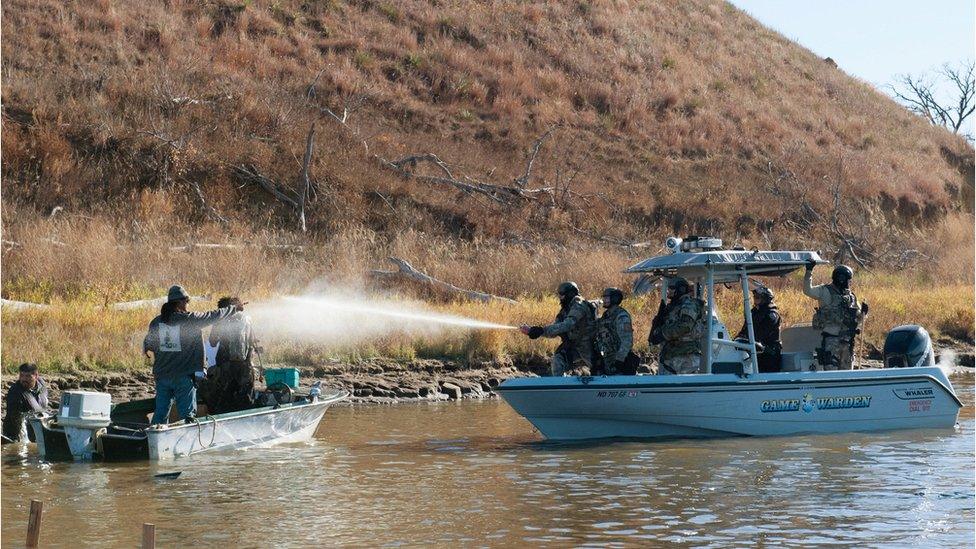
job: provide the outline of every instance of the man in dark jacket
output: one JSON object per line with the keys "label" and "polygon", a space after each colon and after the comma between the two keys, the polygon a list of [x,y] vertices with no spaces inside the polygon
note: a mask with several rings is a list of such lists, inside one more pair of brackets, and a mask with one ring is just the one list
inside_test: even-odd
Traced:
{"label": "man in dark jacket", "polygon": [[[780,339],[780,327],[781,319],[774,301],[774,294],[770,289],[758,285],[753,291],[754,307],[750,310],[755,340],[764,347],[757,357],[759,372],[781,372],[781,357],[782,345]],[[747,327],[745,323],[735,338],[748,340]]]}
{"label": "man in dark jacket", "polygon": [[234,305],[237,312],[213,325],[209,337],[209,345],[217,347],[215,365],[207,371],[207,382],[210,386],[209,395],[204,399],[211,413],[223,413],[248,409],[253,405],[253,391],[256,377],[252,364],[252,351],[256,349],[260,352],[255,343],[250,317],[244,314],[244,304],[238,297],[223,297],[218,302],[218,308]]}
{"label": "man in dark jacket", "polygon": [[180,285],[169,288],[167,303],[162,306],[161,314],[151,321],[143,346],[143,352],[148,356],[152,353],[154,375],[156,383],[156,406],[152,424],[167,423],[171,402],[175,399],[180,419],[193,418],[196,412],[196,377],[202,377],[204,370],[204,354],[202,329],[233,314],[237,308],[232,305],[204,313],[187,312],[190,297]]}
{"label": "man in dark jacket", "polygon": [[25,420],[27,416],[34,413],[47,411],[48,405],[48,387],[38,375],[38,367],[34,364],[24,363],[19,366],[19,379],[9,389],[5,397],[6,407],[6,414],[2,421],[3,443],[14,442],[20,440]]}

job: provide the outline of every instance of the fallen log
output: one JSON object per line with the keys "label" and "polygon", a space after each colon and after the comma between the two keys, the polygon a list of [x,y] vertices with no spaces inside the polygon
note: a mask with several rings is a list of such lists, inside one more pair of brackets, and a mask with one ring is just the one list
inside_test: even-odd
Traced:
{"label": "fallen log", "polygon": [[43,310],[50,309],[51,305],[4,299],[0,299],[0,307],[10,310],[18,311],[27,310]]}
{"label": "fallen log", "polygon": [[436,279],[416,269],[405,260],[394,257],[387,258],[398,267],[398,271],[370,270],[369,275],[374,278],[383,280],[402,279],[415,281],[441,292],[451,295],[460,296],[473,301],[487,302],[496,301],[508,303],[516,303],[515,300],[486,293],[463,289],[446,282]]}

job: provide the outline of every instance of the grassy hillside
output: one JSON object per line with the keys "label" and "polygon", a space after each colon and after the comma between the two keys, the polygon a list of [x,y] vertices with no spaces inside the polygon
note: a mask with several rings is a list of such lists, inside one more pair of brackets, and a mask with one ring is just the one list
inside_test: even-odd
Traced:
{"label": "grassy hillside", "polygon": [[[363,273],[396,254],[437,277],[461,286],[513,297],[538,296],[566,277],[580,282],[589,295],[609,284],[627,284],[619,271],[639,257],[654,254],[666,234],[712,234],[749,247],[810,247],[831,256],[847,242],[870,269],[905,272],[908,286],[973,281],[973,147],[911,114],[885,96],[721,1],[615,2],[273,1],[112,1],[10,0],[2,4],[2,71],[3,297],[30,301],[99,303],[155,295],[176,280],[198,293],[268,295],[324,284],[363,285]],[[313,124],[305,232],[300,231],[297,207],[306,139]],[[225,251],[169,249],[194,242],[304,245],[303,252],[256,246]]]}
{"label": "grassy hillside", "polygon": [[[315,190],[308,211],[313,232],[331,232],[355,223],[386,232],[410,227],[460,238],[581,237],[573,228],[638,241],[659,230],[724,234],[727,238],[794,237],[799,231],[783,223],[810,224],[803,202],[823,213],[831,209],[835,186],[845,202],[872,200],[878,222],[923,223],[957,208],[971,186],[951,161],[973,153],[963,141],[927,124],[875,90],[764,27],[730,5],[716,1],[590,3],[301,1],[251,2],[79,2],[11,0],[3,5],[4,196],[45,212],[59,205],[69,209],[138,208],[139,197],[149,193],[180,203],[182,217],[244,219],[247,224],[295,227],[294,217],[255,184],[244,184],[233,168],[246,165],[285,186],[295,187],[309,125],[317,121],[318,133],[310,170]],[[449,187],[400,178],[376,160],[433,152],[457,171],[479,180],[507,184],[522,174],[534,141],[552,128],[526,186],[557,188],[559,196],[504,205]],[[343,126],[321,109],[349,113]],[[201,207],[195,184],[215,212]]]}

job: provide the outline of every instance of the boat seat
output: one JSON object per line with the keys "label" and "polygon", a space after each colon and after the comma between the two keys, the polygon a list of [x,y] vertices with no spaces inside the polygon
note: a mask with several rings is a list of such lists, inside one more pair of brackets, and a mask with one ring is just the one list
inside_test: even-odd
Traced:
{"label": "boat seat", "polygon": [[821,333],[809,324],[798,324],[782,329],[781,333],[782,351],[783,354],[801,352],[814,353],[816,348],[820,346],[821,342]]}
{"label": "boat seat", "polygon": [[791,372],[812,371],[815,359],[815,355],[811,352],[785,352],[781,354],[781,372]]}

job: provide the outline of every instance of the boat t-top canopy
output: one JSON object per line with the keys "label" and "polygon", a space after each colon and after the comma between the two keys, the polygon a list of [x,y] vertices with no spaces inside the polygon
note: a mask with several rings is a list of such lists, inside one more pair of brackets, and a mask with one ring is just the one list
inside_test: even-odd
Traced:
{"label": "boat t-top canopy", "polygon": [[650,258],[640,262],[626,269],[626,273],[647,273],[658,276],[680,276],[691,279],[705,277],[709,269],[716,283],[735,281],[744,273],[755,276],[784,276],[804,266],[813,261],[819,264],[826,263],[816,251],[707,250],[699,252],[690,252],[682,251]]}
{"label": "boat t-top canopy", "polygon": [[[716,238],[692,236],[684,239],[669,237],[664,245],[672,253],[647,259],[627,269],[627,273],[644,273],[664,279],[661,286],[662,302],[666,297],[668,278],[679,276],[695,281],[698,285],[698,295],[707,301],[706,329],[702,359],[705,372],[710,374],[717,350],[714,346],[725,346],[749,353],[750,373],[758,373],[757,351],[750,309],[749,276],[784,276],[811,263],[828,263],[815,251],[769,251],[734,249],[723,249],[721,240]],[[713,326],[716,317],[715,284],[726,284],[739,281],[742,290],[744,320],[748,337],[748,342],[733,341],[713,333]]]}

